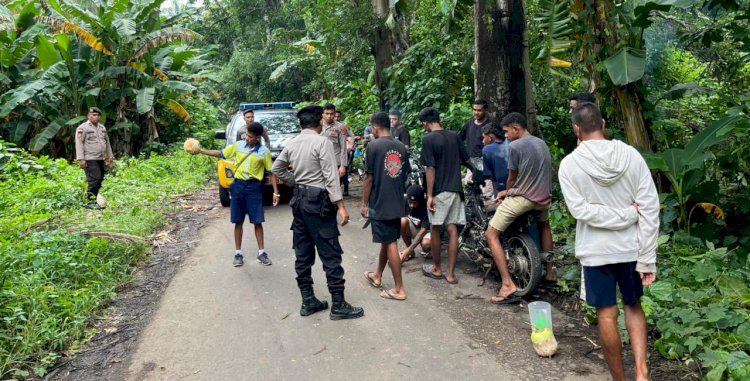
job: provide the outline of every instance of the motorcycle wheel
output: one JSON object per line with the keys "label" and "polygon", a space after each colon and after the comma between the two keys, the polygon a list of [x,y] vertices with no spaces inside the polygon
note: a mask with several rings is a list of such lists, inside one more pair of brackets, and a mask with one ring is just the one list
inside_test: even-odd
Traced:
{"label": "motorcycle wheel", "polygon": [[543,274],[541,255],[533,239],[527,234],[519,234],[508,238],[506,253],[508,260],[508,266],[514,282],[518,288],[516,295],[520,296],[524,296],[534,291],[540,282]]}

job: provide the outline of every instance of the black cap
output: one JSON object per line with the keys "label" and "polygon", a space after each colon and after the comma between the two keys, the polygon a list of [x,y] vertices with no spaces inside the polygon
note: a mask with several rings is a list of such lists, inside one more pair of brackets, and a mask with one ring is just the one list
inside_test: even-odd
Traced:
{"label": "black cap", "polygon": [[316,105],[310,105],[312,106],[308,106],[301,109],[297,112],[297,117],[300,117],[307,114],[318,114],[322,115],[323,111],[323,107]]}
{"label": "black cap", "polygon": [[420,202],[424,201],[424,192],[423,188],[418,185],[411,185],[407,190],[407,196],[409,201],[415,201]]}
{"label": "black cap", "polygon": [[101,115],[101,110],[99,108],[95,107],[90,107],[88,112],[91,113],[96,113],[100,115]]}

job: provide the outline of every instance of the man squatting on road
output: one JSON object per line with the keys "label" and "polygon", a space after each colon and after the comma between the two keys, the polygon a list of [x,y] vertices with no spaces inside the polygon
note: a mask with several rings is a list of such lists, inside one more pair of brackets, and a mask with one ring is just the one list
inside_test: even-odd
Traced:
{"label": "man squatting on road", "polygon": [[404,301],[407,297],[403,283],[398,245],[401,227],[401,219],[406,216],[406,203],[404,198],[406,179],[410,169],[405,145],[392,136],[389,117],[384,111],[372,115],[370,120],[375,138],[366,148],[365,173],[361,214],[371,222],[373,242],[381,244],[377,269],[373,272],[366,271],[364,274],[369,284],[378,289],[382,288],[382,275],[387,262],[390,267],[395,284],[393,288],[383,290],[380,294],[382,298]]}
{"label": "man squatting on road", "polygon": [[[230,220],[234,225],[235,251],[233,265],[237,267],[244,265],[244,259],[241,247],[244,221],[246,214],[254,227],[258,248],[257,262],[267,266],[273,264],[264,248],[264,237],[263,222],[265,222],[263,204],[263,181],[265,172],[271,170],[272,160],[269,148],[262,145],[260,141],[265,129],[260,123],[253,122],[248,126],[243,140],[238,141],[220,151],[200,149],[197,153],[224,159],[235,158],[235,165],[234,180],[230,188],[231,203]],[[273,206],[277,206],[280,198],[276,177],[272,174],[270,178],[273,189]]]}
{"label": "man squatting on road", "polygon": [[[315,260],[315,248],[320,256],[326,275],[333,304],[330,314],[330,320],[358,318],[364,316],[364,310],[360,307],[355,307],[346,302],[344,296],[344,270],[341,264],[343,251],[338,240],[339,232],[335,215],[340,217],[342,226],[349,222],[349,216],[344,204],[339,183],[339,174],[333,145],[327,136],[321,135],[323,110],[320,106],[308,106],[297,112],[302,130],[301,134],[291,140],[278,156],[272,167],[272,172],[286,184],[294,187],[294,196],[290,204],[293,211],[293,246],[296,255],[295,268],[302,299],[300,315],[307,316],[328,308],[328,303],[317,299],[314,294],[311,270]],[[290,165],[294,168],[293,172],[289,170]]]}
{"label": "man squatting on road", "polygon": [[572,113],[573,131],[581,143],[574,151],[562,160],[559,171],[559,180],[566,204],[571,214],[577,221],[575,240],[575,252],[582,265],[585,278],[586,302],[597,309],[600,339],[612,378],[616,381],[626,381],[622,357],[622,344],[618,328],[617,287],[620,291],[625,311],[625,322],[629,335],[635,360],[635,374],[638,381],[649,380],[647,361],[647,330],[644,312],[640,304],[644,286],[652,284],[656,277],[656,252],[659,229],[659,198],[650,172],[642,156],[633,148],[620,141],[606,139],[605,123],[597,106],[592,103],[579,103]]}

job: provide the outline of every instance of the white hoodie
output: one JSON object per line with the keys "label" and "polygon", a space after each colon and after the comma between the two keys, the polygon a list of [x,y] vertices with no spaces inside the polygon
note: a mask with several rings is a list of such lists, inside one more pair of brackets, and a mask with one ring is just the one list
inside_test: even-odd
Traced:
{"label": "white hoodie", "polygon": [[[636,271],[647,273],[656,273],[656,252],[659,229],[659,198],[649,170],[643,158],[635,149],[620,141],[614,140],[588,140],[582,142],[574,151],[562,160],[559,171],[559,179],[566,204],[573,217],[577,219],[575,246],[576,256],[584,267],[637,261]],[[634,202],[638,204],[638,211],[632,206]]]}

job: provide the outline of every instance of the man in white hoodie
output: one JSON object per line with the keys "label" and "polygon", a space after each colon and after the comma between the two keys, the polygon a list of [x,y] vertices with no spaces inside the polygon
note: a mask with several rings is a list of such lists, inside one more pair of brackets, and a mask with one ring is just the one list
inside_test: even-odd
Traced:
{"label": "man in white hoodie", "polygon": [[597,106],[592,103],[581,103],[572,112],[573,131],[581,142],[574,151],[562,160],[558,174],[566,205],[577,222],[575,245],[576,256],[583,266],[587,303],[597,308],[600,338],[611,375],[615,381],[625,380],[621,343],[617,322],[618,314],[616,288],[619,287],[624,307],[626,324],[634,353],[636,381],[649,380],[649,374],[646,360],[647,346],[647,332],[645,316],[640,304],[644,286],[650,285],[656,278],[656,252],[659,227],[659,203],[658,194],[645,161],[635,149],[620,141],[605,139],[604,122]]}

